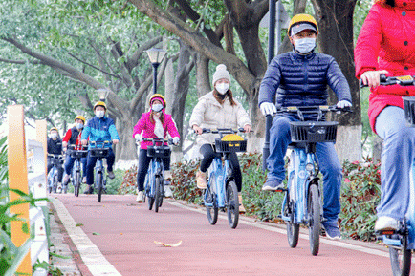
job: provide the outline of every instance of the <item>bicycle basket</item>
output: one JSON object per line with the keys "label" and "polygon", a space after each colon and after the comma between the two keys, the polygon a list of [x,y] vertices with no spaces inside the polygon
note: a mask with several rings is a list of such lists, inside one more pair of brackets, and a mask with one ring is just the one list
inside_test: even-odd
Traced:
{"label": "bicycle basket", "polygon": [[170,157],[171,151],[169,146],[165,146],[148,146],[147,149],[147,157],[156,158],[166,158]]}
{"label": "bicycle basket", "polygon": [[[219,138],[215,138],[215,144],[216,152],[222,153],[237,152],[246,152],[247,148],[247,141],[246,139],[238,140],[223,140]],[[226,139],[226,135],[224,138]]]}
{"label": "bicycle basket", "polygon": [[415,127],[415,97],[403,97],[404,101],[404,112],[405,118],[407,125],[414,127]]}
{"label": "bicycle basket", "polygon": [[71,158],[86,158],[88,154],[88,151],[86,150],[72,150],[70,154]]}
{"label": "bicycle basket", "polygon": [[294,122],[290,122],[290,126],[292,142],[335,142],[337,135],[337,130],[338,122],[334,121],[296,121]]}
{"label": "bicycle basket", "polygon": [[107,157],[109,152],[109,148],[92,148],[90,149],[91,155],[91,157],[100,158],[105,158]]}

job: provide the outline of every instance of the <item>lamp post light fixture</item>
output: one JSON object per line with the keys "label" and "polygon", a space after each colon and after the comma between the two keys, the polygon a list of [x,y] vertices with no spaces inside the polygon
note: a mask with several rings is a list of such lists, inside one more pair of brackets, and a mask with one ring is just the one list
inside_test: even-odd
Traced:
{"label": "lamp post light fixture", "polygon": [[157,92],[157,69],[163,60],[166,53],[167,52],[162,49],[153,48],[151,49],[146,51],[147,54],[153,67],[153,94],[156,94]]}

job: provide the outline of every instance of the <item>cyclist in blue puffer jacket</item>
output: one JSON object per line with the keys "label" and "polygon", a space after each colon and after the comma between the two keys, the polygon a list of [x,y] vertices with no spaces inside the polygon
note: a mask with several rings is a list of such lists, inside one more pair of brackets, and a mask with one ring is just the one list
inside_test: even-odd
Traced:
{"label": "cyclist in blue puffer jacket", "polygon": [[[326,105],[328,96],[327,85],[335,92],[339,100],[338,107],[342,108],[352,106],[349,86],[336,61],[332,56],[320,53],[315,53],[317,33],[317,22],[313,16],[306,14],[296,14],[289,24],[288,34],[294,48],[293,52],[277,55],[270,64],[260,86],[258,102],[260,109],[264,116],[275,114],[274,96],[276,105],[287,106]],[[338,215],[340,211],[340,204],[339,200],[342,169],[333,143],[318,143],[316,156],[323,176],[323,215],[324,219],[323,223],[327,236],[331,238],[340,238],[340,233],[338,223]],[[282,182],[285,178],[284,157],[291,139],[289,121],[299,120],[296,116],[278,115],[274,117],[272,127],[270,131],[270,155],[267,160],[268,176],[262,190],[271,191],[279,190],[283,186]],[[309,117],[305,120],[311,120],[316,118]]]}
{"label": "cyclist in blue puffer jacket", "polygon": [[[96,116],[88,121],[82,133],[81,140],[82,144],[85,145],[88,143],[88,136],[90,142],[95,141],[99,142],[108,141],[112,141],[113,144],[118,144],[119,140],[119,136],[113,120],[113,119],[104,116],[107,109],[106,105],[103,101],[98,101],[94,106],[94,111]],[[84,193],[87,194],[93,194],[94,174],[94,168],[97,162],[97,158],[91,156],[91,152],[89,152],[87,158],[86,179],[86,183],[88,186]],[[109,151],[107,158],[107,168],[108,176],[111,180],[115,178],[113,171],[113,167],[115,160],[115,156],[113,151],[111,145],[108,145]]]}

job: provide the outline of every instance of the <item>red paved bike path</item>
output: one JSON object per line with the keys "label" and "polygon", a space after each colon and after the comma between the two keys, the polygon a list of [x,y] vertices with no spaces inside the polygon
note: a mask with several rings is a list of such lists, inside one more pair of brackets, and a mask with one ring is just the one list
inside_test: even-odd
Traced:
{"label": "red paved bike path", "polygon": [[[378,255],[386,252],[382,246],[372,246],[366,249],[378,254],[365,253],[360,250],[354,250],[346,247],[365,249],[364,242],[353,246],[346,242],[333,242],[321,237],[319,255],[314,257],[310,253],[308,240],[301,238],[296,248],[292,248],[288,245],[284,225],[256,223],[251,219],[242,219],[236,229],[231,229],[226,220],[219,218],[217,225],[208,224],[205,213],[201,207],[196,209],[200,211],[195,213],[196,208],[173,201],[165,202],[158,213],[148,210],[147,204],[136,204],[134,196],[114,196],[104,195],[102,202],[98,204],[96,195],[82,195],[78,198],[68,194],[55,196],[59,201],[63,203],[76,223],[82,224],[81,228],[93,243],[97,245],[102,254],[123,276],[135,275],[320,275],[349,275],[391,275],[389,259]],[[173,244],[183,241],[178,247],[165,247],[156,245],[154,241]],[[282,233],[274,232],[283,229]]]}

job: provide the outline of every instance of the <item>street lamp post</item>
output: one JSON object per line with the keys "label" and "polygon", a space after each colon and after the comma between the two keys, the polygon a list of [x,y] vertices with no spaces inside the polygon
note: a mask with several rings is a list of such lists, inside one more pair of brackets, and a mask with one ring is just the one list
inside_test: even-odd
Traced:
{"label": "street lamp post", "polygon": [[153,67],[153,94],[156,94],[157,92],[157,69],[163,60],[166,53],[167,52],[161,49],[153,48],[151,49],[146,51]]}

